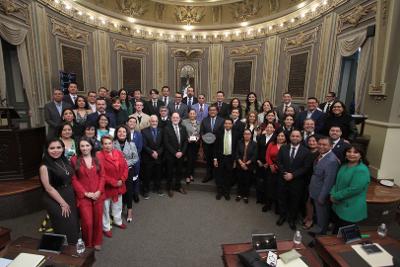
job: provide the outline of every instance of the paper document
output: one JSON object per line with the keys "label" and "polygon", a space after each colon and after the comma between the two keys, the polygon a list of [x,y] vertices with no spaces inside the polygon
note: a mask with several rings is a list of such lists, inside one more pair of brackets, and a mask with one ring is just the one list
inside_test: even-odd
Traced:
{"label": "paper document", "polygon": [[281,259],[278,259],[277,263],[277,267],[308,267],[308,266],[301,258],[297,258],[297,259],[291,261],[285,264]]}
{"label": "paper document", "polygon": [[21,253],[7,266],[10,267],[35,267],[41,265],[42,261],[44,261],[45,257],[46,256],[35,254],[25,253]]}
{"label": "paper document", "polygon": [[363,259],[372,267],[388,266],[392,266],[393,264],[393,257],[377,243],[373,243],[382,250],[382,252],[370,254],[367,254],[363,249],[361,244],[353,245],[352,246],[353,249],[357,252],[359,256]]}
{"label": "paper document", "polygon": [[6,267],[13,261],[5,258],[4,258],[0,258],[0,267]]}

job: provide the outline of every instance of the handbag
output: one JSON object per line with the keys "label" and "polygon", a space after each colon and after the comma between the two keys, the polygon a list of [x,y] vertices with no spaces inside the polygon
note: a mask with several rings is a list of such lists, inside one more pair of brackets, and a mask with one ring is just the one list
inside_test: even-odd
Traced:
{"label": "handbag", "polygon": [[262,261],[259,255],[254,249],[248,251],[240,253],[238,255],[239,258],[241,263],[246,267],[269,267],[269,266],[266,262]]}

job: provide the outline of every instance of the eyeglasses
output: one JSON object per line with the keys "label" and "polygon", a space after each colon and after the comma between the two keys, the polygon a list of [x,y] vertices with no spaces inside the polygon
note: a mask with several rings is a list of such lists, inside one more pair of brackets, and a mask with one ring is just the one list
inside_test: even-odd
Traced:
{"label": "eyeglasses", "polygon": [[331,108],[344,108],[341,106],[334,106]]}

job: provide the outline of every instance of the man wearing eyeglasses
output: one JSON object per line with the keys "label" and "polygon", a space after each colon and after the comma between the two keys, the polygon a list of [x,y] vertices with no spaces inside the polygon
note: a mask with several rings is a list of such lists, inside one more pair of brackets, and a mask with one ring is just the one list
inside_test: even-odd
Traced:
{"label": "man wearing eyeglasses", "polygon": [[204,94],[199,94],[197,100],[198,98],[198,103],[195,104],[190,107],[196,111],[196,118],[197,122],[201,124],[202,120],[208,116],[208,104],[206,103],[206,99]]}
{"label": "man wearing eyeglasses", "polygon": [[169,103],[168,107],[170,115],[171,114],[173,114],[175,112],[179,114],[180,116],[180,118],[184,119],[188,117],[188,108],[186,104],[182,103],[183,96],[182,93],[178,92],[176,92],[175,95],[175,99],[174,101]]}
{"label": "man wearing eyeglasses", "polygon": [[335,92],[331,91],[329,92],[328,92],[325,98],[325,100],[326,102],[321,103],[319,106],[320,110],[325,113],[329,113],[332,107],[332,105],[336,98],[336,96]]}

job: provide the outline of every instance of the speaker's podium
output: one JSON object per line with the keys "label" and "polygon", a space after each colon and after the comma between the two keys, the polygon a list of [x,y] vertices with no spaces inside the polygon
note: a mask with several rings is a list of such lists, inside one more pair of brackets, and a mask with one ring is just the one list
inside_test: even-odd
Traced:
{"label": "speaker's podium", "polygon": [[22,129],[20,129],[12,122],[20,117],[13,107],[0,107],[0,180],[28,179],[37,175],[42,156],[45,139],[45,127],[41,127]]}

